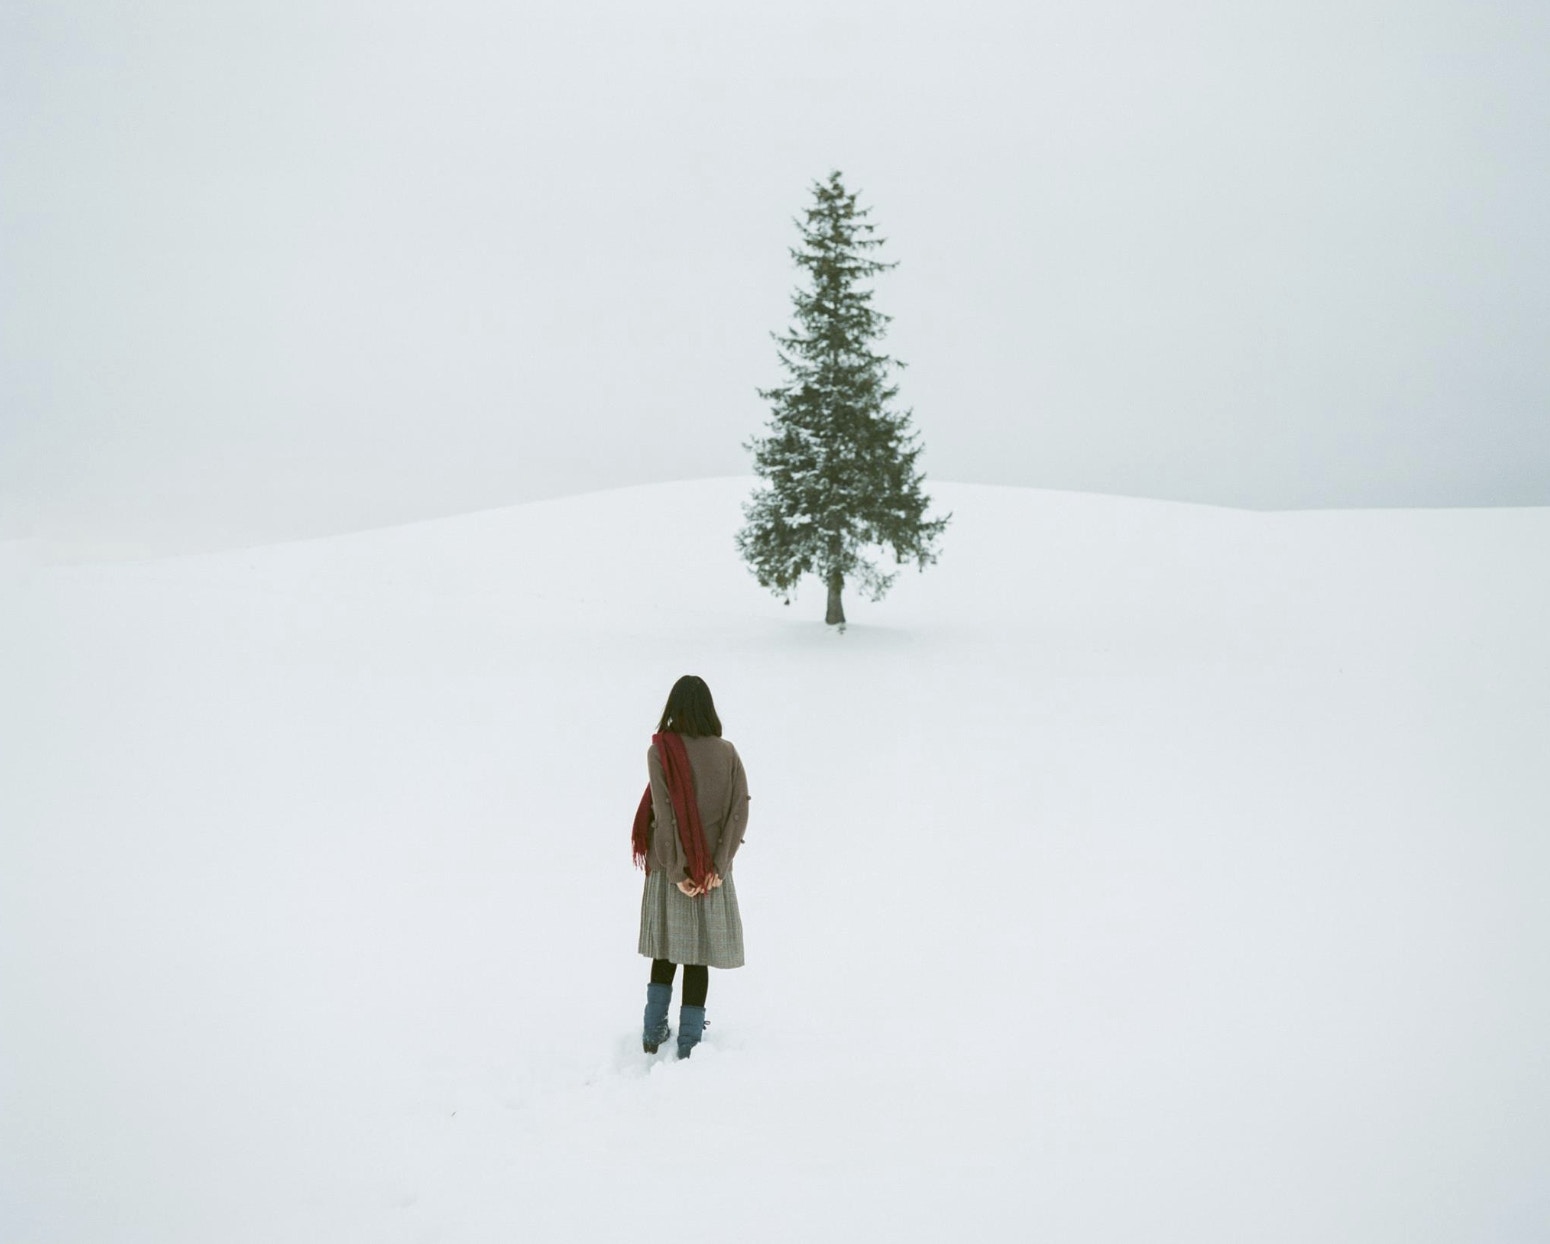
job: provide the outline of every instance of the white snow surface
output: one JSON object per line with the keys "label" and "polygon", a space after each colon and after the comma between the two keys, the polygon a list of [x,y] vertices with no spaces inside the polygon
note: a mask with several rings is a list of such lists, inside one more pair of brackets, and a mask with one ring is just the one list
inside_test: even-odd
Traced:
{"label": "white snow surface", "polygon": [[[465,1241],[788,1240],[1472,1243],[1550,1239],[1550,510],[1256,513],[1080,494],[941,484],[932,490],[953,516],[939,564],[876,605],[852,600],[846,634],[823,627],[816,587],[787,609],[756,586],[731,547],[749,480],[727,479],[599,493],[339,538],[128,564],[60,566],[10,549],[0,584],[0,1235],[8,1244]],[[627,843],[649,735],[673,679],[705,675],[751,776],[752,820],[736,869],[750,963],[711,976],[708,1039],[688,1063],[639,1050],[647,964],[635,952],[640,885]]]}

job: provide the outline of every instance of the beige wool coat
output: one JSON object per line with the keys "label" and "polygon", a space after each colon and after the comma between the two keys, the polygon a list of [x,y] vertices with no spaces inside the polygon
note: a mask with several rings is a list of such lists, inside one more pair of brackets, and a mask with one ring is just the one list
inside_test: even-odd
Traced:
{"label": "beige wool coat", "polygon": [[[727,878],[745,833],[750,799],[743,764],[732,742],[716,737],[682,737],[691,766],[698,809],[706,843],[716,874]],[[688,878],[688,866],[657,748],[653,743],[648,749],[647,760],[654,816],[649,854],[651,872],[659,871],[674,884]]]}

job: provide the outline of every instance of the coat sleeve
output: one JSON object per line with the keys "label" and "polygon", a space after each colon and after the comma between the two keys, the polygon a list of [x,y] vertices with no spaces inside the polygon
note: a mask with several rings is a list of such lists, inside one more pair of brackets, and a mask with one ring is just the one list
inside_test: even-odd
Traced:
{"label": "coat sleeve", "polygon": [[670,881],[675,884],[688,878],[687,859],[683,849],[664,773],[654,744],[648,748],[647,759],[653,807],[653,821],[651,835],[652,854]]}
{"label": "coat sleeve", "polygon": [[744,838],[747,824],[750,798],[748,791],[746,775],[740,757],[733,749],[733,770],[729,799],[730,807],[717,849],[714,864],[717,874],[723,876],[728,872],[734,857]]}

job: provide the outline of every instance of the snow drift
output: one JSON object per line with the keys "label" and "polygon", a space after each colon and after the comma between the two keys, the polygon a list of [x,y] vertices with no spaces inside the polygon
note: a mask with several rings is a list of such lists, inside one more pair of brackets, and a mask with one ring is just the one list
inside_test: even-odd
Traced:
{"label": "snow drift", "polygon": [[[328,540],[130,564],[50,567],[17,555],[0,587],[0,1221],[9,1242],[597,1240],[683,1230],[735,1239],[1496,1242],[1550,1236],[1550,976],[1550,840],[1550,511],[1256,513],[1072,494],[940,484],[939,505],[955,512],[940,564],[875,606],[852,600],[846,635],[824,629],[817,589],[787,610],[759,590],[731,551],[745,479],[603,493]],[[712,975],[707,1042],[688,1064],[639,1053],[646,966],[634,953],[639,886],[627,843],[648,734],[672,679],[702,673],[749,768],[753,817],[737,871],[750,966]]]}

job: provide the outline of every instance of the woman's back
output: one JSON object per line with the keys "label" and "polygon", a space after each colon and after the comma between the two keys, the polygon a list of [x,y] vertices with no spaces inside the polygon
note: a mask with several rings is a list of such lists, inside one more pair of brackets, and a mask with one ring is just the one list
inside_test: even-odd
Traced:
{"label": "woman's back", "polygon": [[[735,746],[729,741],[715,736],[693,737],[681,736],[691,767],[697,805],[706,846],[720,875],[725,875],[742,840],[747,821],[748,797],[746,776]],[[652,838],[652,867],[662,867],[675,883],[686,875],[686,863],[661,762],[655,743],[650,745],[647,757],[656,826]]]}

